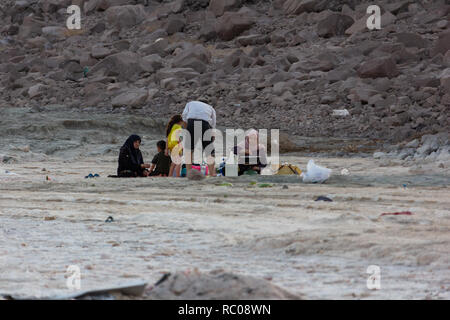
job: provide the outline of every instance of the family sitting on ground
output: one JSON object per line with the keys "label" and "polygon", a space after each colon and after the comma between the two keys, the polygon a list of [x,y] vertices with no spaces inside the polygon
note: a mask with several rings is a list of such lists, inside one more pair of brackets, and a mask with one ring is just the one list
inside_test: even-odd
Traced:
{"label": "family sitting on ground", "polygon": [[[141,138],[137,135],[131,135],[120,149],[119,162],[117,173],[118,177],[146,177],[150,176],[167,177],[181,177],[182,165],[182,155],[185,159],[186,176],[190,176],[192,170],[201,170],[201,166],[192,163],[194,148],[201,137],[201,151],[206,153],[207,173],[211,176],[216,176],[215,163],[214,136],[209,139],[206,138],[205,132],[216,127],[216,112],[212,106],[202,101],[192,101],[187,103],[182,114],[173,115],[166,126],[166,141],[157,141],[157,152],[150,164],[145,163],[140,150]],[[259,143],[258,132],[250,129],[243,142],[234,147],[233,152],[236,156],[245,158],[243,163],[239,163],[239,175],[249,172],[260,173],[267,163],[265,146]],[[190,141],[182,141],[181,132],[185,128],[191,137]],[[194,134],[196,127],[201,135]]]}

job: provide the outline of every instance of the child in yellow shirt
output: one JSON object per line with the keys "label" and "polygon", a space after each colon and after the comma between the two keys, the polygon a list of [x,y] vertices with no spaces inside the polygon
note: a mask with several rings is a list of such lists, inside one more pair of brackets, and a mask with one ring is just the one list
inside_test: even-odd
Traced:
{"label": "child in yellow shirt", "polygon": [[178,114],[171,117],[166,128],[167,144],[167,148],[172,158],[172,162],[169,173],[169,177],[172,177],[175,169],[176,177],[180,177],[181,169],[181,157],[183,153],[183,148],[180,137],[181,131],[184,126],[185,128],[185,123],[182,118],[182,116]]}

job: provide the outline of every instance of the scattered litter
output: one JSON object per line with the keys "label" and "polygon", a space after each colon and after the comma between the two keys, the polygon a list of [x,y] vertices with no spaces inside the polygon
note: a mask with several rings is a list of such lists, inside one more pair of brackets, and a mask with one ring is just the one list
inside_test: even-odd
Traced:
{"label": "scattered litter", "polygon": [[286,162],[279,166],[278,171],[277,169],[276,175],[301,175],[302,172],[301,169],[296,166]]}
{"label": "scattered litter", "polygon": [[316,198],[315,201],[323,201],[332,202],[333,200],[325,196],[320,196]]}
{"label": "scattered litter", "polygon": [[332,111],[332,116],[339,117],[346,117],[350,115],[349,111],[346,109],[336,109]]}
{"label": "scattered litter", "polygon": [[218,185],[221,186],[228,186],[230,187],[234,186],[230,183],[222,183]]}
{"label": "scattered litter", "polygon": [[349,170],[345,168],[341,170],[341,175],[349,175]]}
{"label": "scattered litter", "polygon": [[96,173],[96,174],[89,173],[89,175],[85,176],[85,179],[90,178],[95,178],[100,177],[99,174]]}
{"label": "scattered litter", "polygon": [[331,173],[332,170],[321,166],[316,165],[313,160],[309,160],[308,164],[307,165],[307,172],[300,175],[303,177],[303,182],[319,183],[323,183],[324,182],[330,177]]}
{"label": "scattered litter", "polygon": [[56,219],[56,217],[52,216],[46,216],[48,217],[44,217],[44,221],[52,221]]}
{"label": "scattered litter", "polygon": [[263,184],[259,184],[258,187],[263,188],[268,188],[272,187],[272,185],[267,183],[261,183]]}
{"label": "scattered litter", "polygon": [[188,175],[187,176],[188,180],[190,180],[199,181],[205,179],[205,175],[200,172],[201,171],[194,170],[190,170]]}
{"label": "scattered litter", "polygon": [[399,212],[387,213],[383,213],[379,216],[382,217],[380,216],[391,215],[413,215],[413,213],[409,211],[402,211],[404,212]]}
{"label": "scattered litter", "polygon": [[171,274],[172,273],[165,273],[162,277],[162,278],[158,280],[155,284],[155,286],[158,286],[159,285],[168,279]]}
{"label": "scattered litter", "polygon": [[111,216],[110,216],[104,221],[107,223],[113,222],[114,220],[115,219]]}

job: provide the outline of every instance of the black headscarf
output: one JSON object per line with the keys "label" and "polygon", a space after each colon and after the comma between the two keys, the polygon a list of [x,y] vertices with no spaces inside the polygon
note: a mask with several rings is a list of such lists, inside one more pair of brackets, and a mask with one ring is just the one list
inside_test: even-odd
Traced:
{"label": "black headscarf", "polygon": [[133,164],[137,164],[139,165],[143,163],[143,159],[140,150],[135,148],[134,146],[134,142],[137,141],[141,141],[141,137],[135,134],[131,135],[130,135],[126,141],[123,146],[124,147],[128,148],[130,154],[131,160]]}

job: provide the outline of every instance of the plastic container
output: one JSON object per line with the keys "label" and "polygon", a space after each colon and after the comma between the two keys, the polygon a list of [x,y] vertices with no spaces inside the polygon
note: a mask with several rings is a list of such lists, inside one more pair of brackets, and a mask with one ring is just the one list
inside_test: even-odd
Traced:
{"label": "plastic container", "polygon": [[230,177],[237,177],[238,175],[238,163],[236,155],[232,152],[231,151],[227,161],[225,165],[225,176]]}

